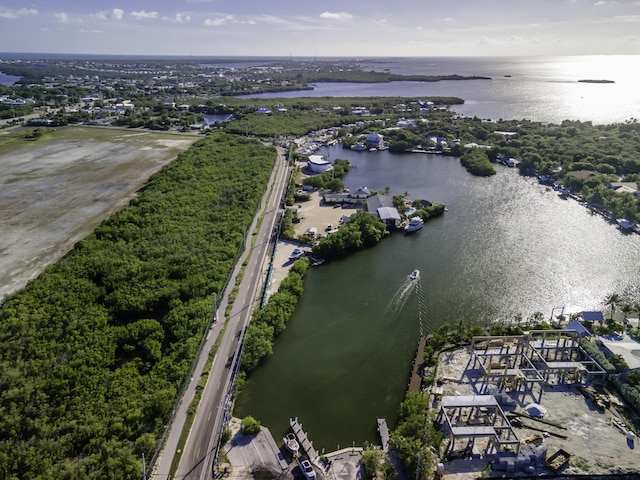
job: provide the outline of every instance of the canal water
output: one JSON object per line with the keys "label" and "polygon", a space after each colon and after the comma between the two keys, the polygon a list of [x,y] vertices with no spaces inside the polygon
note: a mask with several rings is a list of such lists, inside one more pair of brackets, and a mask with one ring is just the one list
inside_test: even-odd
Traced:
{"label": "canal water", "polygon": [[[448,211],[441,217],[428,221],[421,231],[408,235],[396,232],[375,247],[309,271],[305,283],[305,291],[286,330],[275,342],[273,355],[251,376],[235,407],[236,416],[253,415],[279,437],[286,431],[289,417],[298,417],[319,450],[377,441],[376,418],[385,416],[393,427],[403,397],[420,333],[431,331],[446,322],[450,324],[512,320],[519,314],[525,319],[539,311],[545,316],[601,308],[606,294],[624,291],[638,299],[640,235],[623,235],[618,229],[574,200],[562,198],[533,179],[519,176],[515,169],[499,166],[497,175],[485,179],[468,174],[455,157],[420,154],[394,154],[387,152],[354,152],[337,146],[316,152],[350,160],[353,168],[344,181],[348,188],[365,186],[378,191],[390,186],[390,194],[409,193],[409,197],[444,203]],[[421,271],[420,285],[403,292],[408,276],[414,268]]]}

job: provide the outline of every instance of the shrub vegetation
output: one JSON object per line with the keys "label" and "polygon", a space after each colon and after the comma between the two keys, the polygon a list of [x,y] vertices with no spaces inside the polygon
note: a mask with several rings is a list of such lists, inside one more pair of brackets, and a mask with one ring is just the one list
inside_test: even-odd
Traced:
{"label": "shrub vegetation", "polygon": [[255,141],[221,134],[205,137],[152,177],[142,192],[125,208],[101,224],[58,263],[50,266],[23,290],[7,297],[0,307],[0,432],[0,471],[9,479],[118,479],[139,478],[141,453],[151,458],[213,311],[213,292],[221,292],[230,273],[243,238],[263,194],[276,157],[275,151]]}

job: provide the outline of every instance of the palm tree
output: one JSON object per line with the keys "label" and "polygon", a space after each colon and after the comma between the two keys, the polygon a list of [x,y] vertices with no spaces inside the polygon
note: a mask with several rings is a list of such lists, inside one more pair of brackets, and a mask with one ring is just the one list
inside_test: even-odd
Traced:
{"label": "palm tree", "polygon": [[634,307],[630,304],[628,303],[624,303],[620,308],[624,315],[623,322],[623,324],[626,328],[627,324],[627,318],[630,313],[634,311]]}
{"label": "palm tree", "polygon": [[605,305],[610,307],[610,317],[611,321],[613,319],[613,315],[617,305],[621,302],[621,299],[619,295],[615,293],[612,293],[607,296],[605,300]]}

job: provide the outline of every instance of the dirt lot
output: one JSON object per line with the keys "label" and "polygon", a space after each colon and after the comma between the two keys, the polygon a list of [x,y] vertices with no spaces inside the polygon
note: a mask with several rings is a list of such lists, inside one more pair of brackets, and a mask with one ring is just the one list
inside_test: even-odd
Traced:
{"label": "dirt lot", "polygon": [[99,222],[127,204],[150,175],[175,158],[179,152],[187,149],[198,138],[173,135],[160,135],[143,132],[113,131],[110,135],[103,132],[93,134],[87,129],[77,129],[76,140],[73,129],[65,129],[64,140],[54,140],[27,148],[23,148],[0,156],[0,247],[0,299],[24,286],[47,266],[62,257],[79,240],[88,235]]}
{"label": "dirt lot", "polygon": [[[543,419],[561,424],[566,429],[561,429],[530,420],[525,421],[528,426],[567,436],[566,440],[552,435],[545,435],[539,431],[526,428],[515,428],[516,434],[521,441],[534,435],[541,434],[545,437],[539,446],[547,448],[548,456],[561,448],[572,455],[569,466],[561,472],[567,475],[616,473],[620,471],[637,471],[640,467],[640,456],[638,440],[628,441],[627,436],[612,424],[612,419],[621,419],[614,407],[600,412],[590,400],[586,401],[575,386],[551,385],[544,388],[540,403],[549,412]],[[440,369],[438,377],[443,381],[443,395],[471,395],[475,392],[464,373],[468,365],[470,354],[467,350],[460,350],[452,353],[446,353],[441,356]],[[466,461],[461,459],[445,465],[445,477],[449,479],[475,478],[491,458],[486,456],[483,462],[477,458]],[[552,473],[545,466],[526,476]],[[523,405],[518,405],[517,411],[522,411]],[[506,472],[494,472],[497,477]]]}
{"label": "dirt lot", "polygon": [[[342,217],[351,215],[358,210],[355,208],[334,208],[330,205],[321,205],[321,197],[318,192],[312,192],[310,200],[296,204],[293,208],[297,209],[297,215],[301,219],[300,223],[294,225],[294,230],[297,236],[303,235],[311,228],[315,227],[320,235],[326,235],[326,229],[329,224],[333,224],[334,228],[338,226]],[[296,247],[302,246],[300,243],[286,240],[281,240],[276,247],[276,252],[269,284],[268,292],[273,293],[277,290],[282,280],[288,275],[289,267],[294,263],[288,257]]]}

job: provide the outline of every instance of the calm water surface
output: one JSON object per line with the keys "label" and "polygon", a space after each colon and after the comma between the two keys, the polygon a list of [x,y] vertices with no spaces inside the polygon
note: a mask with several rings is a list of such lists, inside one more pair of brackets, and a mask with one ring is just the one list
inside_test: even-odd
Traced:
{"label": "calm water surface", "polygon": [[17,76],[9,75],[0,72],[0,85],[4,85],[9,86],[14,85],[21,77]]}
{"label": "calm water surface", "polygon": [[[513,169],[498,168],[498,174],[489,178],[472,177],[459,164],[458,158],[416,154],[396,155],[386,152],[354,152],[336,147],[319,152],[351,160],[354,167],[344,180],[348,188],[362,186],[382,190],[389,185],[392,195],[408,191],[411,198],[424,198],[448,205],[444,216],[428,222],[424,229],[412,235],[394,234],[372,249],[310,271],[305,282],[305,292],[286,331],[277,339],[273,355],[250,379],[236,406],[236,415],[253,414],[279,436],[284,433],[290,416],[298,416],[310,433],[316,447],[329,449],[376,440],[375,418],[385,417],[394,424],[398,404],[404,395],[410,367],[420,331],[431,331],[442,323],[481,322],[529,316],[540,310],[548,319],[555,306],[569,312],[602,307],[602,300],[610,292],[625,290],[636,294],[640,261],[640,235],[626,235],[573,200],[564,200],[532,179],[521,177]],[[398,290],[405,284],[407,275],[416,267],[422,272],[420,289],[411,290],[399,301]]]}
{"label": "calm water surface", "polygon": [[[399,74],[443,75],[450,74],[490,77],[492,80],[475,80],[428,82],[398,82],[371,84],[318,83],[313,91],[287,92],[253,95],[253,97],[283,97],[288,98],[314,96],[354,97],[363,96],[398,96],[416,98],[431,96],[456,96],[464,99],[466,104],[453,107],[460,114],[488,119],[525,119],[559,124],[564,120],[591,121],[596,124],[618,123],[640,118],[640,91],[637,87],[637,79],[640,75],[640,56],[574,56],[570,57],[461,57],[399,58],[361,61],[363,70],[387,71]],[[577,83],[586,79],[605,79],[616,82],[607,84]]]}

